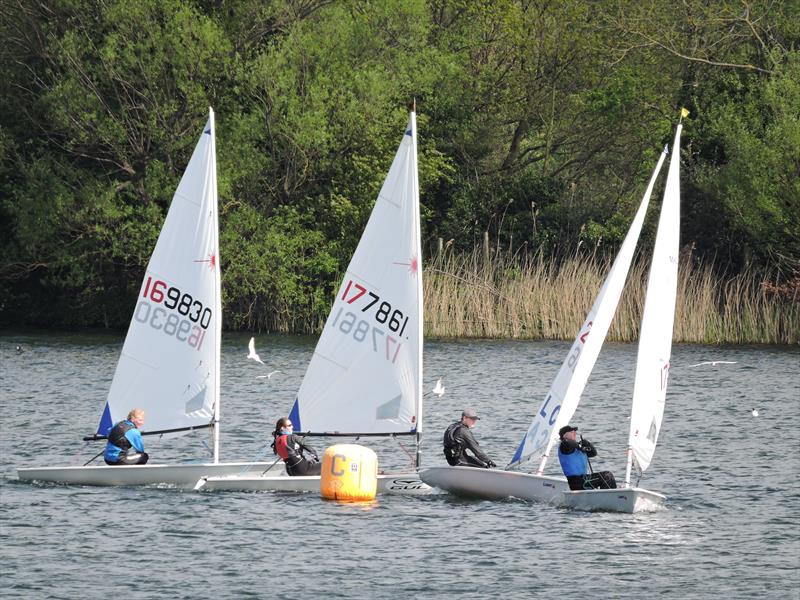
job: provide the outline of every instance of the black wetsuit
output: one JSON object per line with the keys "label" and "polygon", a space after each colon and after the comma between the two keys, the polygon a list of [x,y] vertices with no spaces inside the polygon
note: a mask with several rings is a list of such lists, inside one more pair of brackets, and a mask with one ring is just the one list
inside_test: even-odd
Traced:
{"label": "black wetsuit", "polygon": [[567,479],[570,489],[574,491],[590,489],[609,489],[617,487],[613,474],[609,471],[605,471],[593,473],[571,474],[567,474],[567,468],[564,463],[570,463],[575,464],[570,459],[572,454],[576,452],[585,455],[586,459],[582,459],[578,462],[584,462],[588,465],[588,458],[592,458],[597,456],[597,451],[591,442],[582,439],[580,442],[562,439],[558,449],[559,457]]}
{"label": "black wetsuit", "polygon": [[[481,450],[469,427],[460,421],[458,421],[448,426],[443,436],[444,453],[448,463],[452,466],[469,466],[485,468],[496,466],[494,462]],[[466,450],[469,450],[474,456],[467,455]]]}
{"label": "black wetsuit", "polygon": [[317,461],[311,461],[305,458],[304,452],[307,452],[317,458],[316,452],[309,446],[303,444],[300,438],[293,434],[284,434],[276,437],[273,446],[277,454],[283,458],[287,472],[290,476],[313,475],[320,475],[321,471],[321,463]]}

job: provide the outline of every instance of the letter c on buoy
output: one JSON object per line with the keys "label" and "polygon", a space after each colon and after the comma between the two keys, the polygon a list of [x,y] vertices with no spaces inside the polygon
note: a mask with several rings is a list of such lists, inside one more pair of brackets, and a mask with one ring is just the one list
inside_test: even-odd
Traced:
{"label": "letter c on buoy", "polygon": [[347,460],[345,456],[341,454],[336,454],[332,457],[331,464],[331,474],[335,476],[342,476],[346,473],[344,469],[337,471],[336,468],[336,463],[337,459],[341,459],[343,461]]}
{"label": "letter c on buoy", "polygon": [[377,477],[378,463],[376,453],[367,447],[353,444],[338,444],[325,449],[323,456],[323,466],[320,476],[320,493],[322,497],[329,500],[346,501],[359,501],[373,500],[377,491]]}

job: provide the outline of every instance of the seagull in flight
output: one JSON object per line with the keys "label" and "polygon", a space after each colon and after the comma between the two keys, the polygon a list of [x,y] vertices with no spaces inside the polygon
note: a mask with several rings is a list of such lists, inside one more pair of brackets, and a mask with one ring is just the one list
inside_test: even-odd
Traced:
{"label": "seagull in flight", "polygon": [[246,358],[251,359],[263,365],[265,364],[260,357],[256,351],[255,348],[254,338],[252,336],[248,345],[249,353]]}
{"label": "seagull in flight", "polygon": [[263,378],[269,379],[274,375],[282,372],[279,370],[275,370],[265,375],[260,375],[255,378],[261,379],[265,379]]}
{"label": "seagull in flight", "polygon": [[692,367],[696,367],[706,365],[710,365],[715,366],[719,364],[737,364],[737,361],[707,361],[705,362],[698,363],[696,364],[690,365],[690,369]]}
{"label": "seagull in flight", "polygon": [[[249,352],[246,359],[251,359],[265,366],[266,366],[256,351],[255,348],[254,338],[252,336],[249,342],[248,347]],[[264,375],[260,375],[255,378],[262,379],[270,379],[274,375],[282,372],[279,370],[274,370]]]}
{"label": "seagull in flight", "polygon": [[431,391],[432,393],[438,397],[439,397],[443,396],[445,392],[445,388],[442,384],[442,380],[438,379],[435,386]]}

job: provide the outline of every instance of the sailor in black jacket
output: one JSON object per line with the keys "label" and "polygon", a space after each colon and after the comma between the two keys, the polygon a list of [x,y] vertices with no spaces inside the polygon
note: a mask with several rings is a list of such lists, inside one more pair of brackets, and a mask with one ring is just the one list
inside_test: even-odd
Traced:
{"label": "sailor in black jacket", "polygon": [[[293,434],[293,426],[289,418],[278,419],[273,436],[274,440],[272,444],[273,451],[283,459],[287,472],[291,476],[320,475],[321,469],[321,464],[314,449],[303,443],[302,438]],[[306,458],[305,453],[313,456],[313,460]]]}
{"label": "sailor in black jacket", "polygon": [[[481,449],[470,430],[480,418],[474,409],[469,408],[462,411],[461,420],[453,423],[446,429],[443,439],[445,457],[450,466],[468,466],[486,468],[497,466]],[[471,452],[472,456],[466,454],[467,449]]]}

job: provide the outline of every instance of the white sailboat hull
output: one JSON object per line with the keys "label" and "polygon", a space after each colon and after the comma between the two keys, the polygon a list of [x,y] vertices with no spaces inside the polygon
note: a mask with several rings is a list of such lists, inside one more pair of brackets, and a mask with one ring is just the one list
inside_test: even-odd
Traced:
{"label": "white sailboat hull", "polygon": [[645,512],[652,512],[662,508],[667,496],[641,488],[627,488],[605,489],[574,491],[563,492],[559,506],[584,511],[598,511],[628,513]]}
{"label": "white sailboat hull", "polygon": [[[320,476],[290,476],[283,475],[247,475],[213,476],[205,477],[202,482],[198,482],[198,489],[213,491],[262,491],[285,492],[320,492]],[[433,492],[432,488],[422,481],[418,473],[414,472],[379,474],[377,480],[377,494],[425,495]]]}
{"label": "white sailboat hull", "polygon": [[510,471],[464,467],[443,466],[426,468],[420,471],[420,478],[429,485],[462,497],[496,500],[511,497],[548,503],[557,503],[568,488],[565,478],[536,475]]}
{"label": "white sailboat hull", "polygon": [[192,489],[203,476],[237,475],[247,473],[259,473],[270,467],[274,463],[257,463],[238,462],[232,463],[149,464],[145,465],[119,466],[98,465],[94,466],[17,468],[18,480],[93,486],[122,486],[165,485]]}

